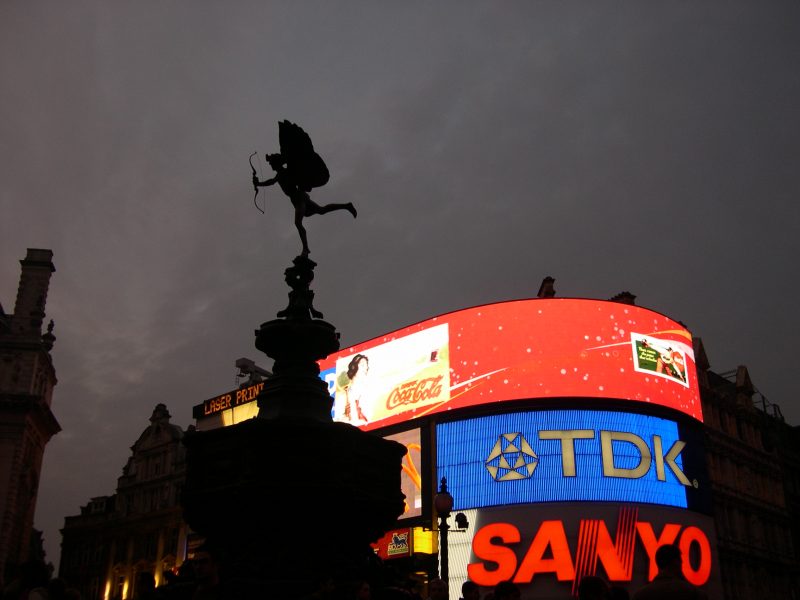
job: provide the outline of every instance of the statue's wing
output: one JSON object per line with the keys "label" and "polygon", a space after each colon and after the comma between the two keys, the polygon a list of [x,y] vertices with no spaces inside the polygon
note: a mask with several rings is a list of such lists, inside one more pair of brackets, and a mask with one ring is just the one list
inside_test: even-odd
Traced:
{"label": "statue's wing", "polygon": [[309,191],[313,188],[323,186],[328,182],[330,177],[328,169],[322,158],[316,152],[311,155],[307,156],[302,166],[302,171],[300,172],[298,180],[305,191]]}
{"label": "statue's wing", "polygon": [[314,150],[312,142],[307,133],[300,126],[285,120],[279,123],[279,140],[282,156],[290,173],[299,186],[306,191],[325,185],[329,179],[329,172],[323,160]]}

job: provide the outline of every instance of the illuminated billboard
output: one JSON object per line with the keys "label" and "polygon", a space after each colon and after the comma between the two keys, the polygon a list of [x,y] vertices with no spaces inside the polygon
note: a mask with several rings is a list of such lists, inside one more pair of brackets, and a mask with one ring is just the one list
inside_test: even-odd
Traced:
{"label": "illuminated billboard", "polygon": [[675,422],[661,418],[620,412],[585,410],[547,410],[501,414],[438,424],[436,429],[437,447],[437,480],[445,476],[458,509],[529,503],[575,501],[624,501],[687,507],[687,491],[699,485],[694,472],[685,473],[682,453],[686,445]]}
{"label": "illuminated billboard", "polygon": [[436,317],[336,353],[319,362],[322,376],[334,398],[334,418],[368,430],[439,412],[503,401],[570,397],[630,400],[669,407],[702,421],[691,334],[684,326],[660,314],[640,307],[607,301],[551,298],[514,301],[471,308]]}
{"label": "illuminated billboard", "polygon": [[658,546],[669,543],[678,545],[683,555],[682,572],[687,581],[701,588],[711,598],[722,597],[714,522],[711,517],[680,509],[633,504],[602,504],[566,503],[562,504],[479,509],[465,511],[471,525],[466,533],[449,536],[450,574],[450,589],[460,589],[461,582],[468,578],[485,589],[490,589],[500,581],[511,580],[521,588],[523,598],[566,598],[577,595],[577,587],[583,577],[597,575],[633,593],[656,576],[655,552]]}
{"label": "illuminated billboard", "polygon": [[407,450],[402,460],[401,469],[401,490],[405,497],[404,513],[398,519],[417,517],[422,514],[422,477],[420,472],[421,468],[421,439],[419,428],[391,435],[384,435],[383,438],[402,444]]}
{"label": "illuminated billboard", "polygon": [[224,393],[209,399],[200,404],[193,407],[193,416],[196,420],[198,430],[203,431],[231,425],[256,417],[258,412],[257,398],[264,386],[264,382],[258,382]]}
{"label": "illuminated billboard", "polygon": [[372,545],[373,549],[378,556],[385,560],[389,559],[406,557],[410,555],[413,546],[411,529],[406,528],[388,531],[385,535]]}

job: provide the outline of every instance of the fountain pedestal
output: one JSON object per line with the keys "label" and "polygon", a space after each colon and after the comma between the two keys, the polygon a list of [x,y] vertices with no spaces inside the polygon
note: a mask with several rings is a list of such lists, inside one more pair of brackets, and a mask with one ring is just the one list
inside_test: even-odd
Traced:
{"label": "fountain pedestal", "polygon": [[318,360],[339,349],[338,332],[312,307],[313,293],[309,288],[315,263],[300,255],[286,271],[286,280],[291,288],[289,306],[256,330],[256,347],[274,360],[273,376],[268,378],[258,399],[259,417],[233,426],[210,431],[186,434],[187,478],[183,494],[184,517],[192,530],[203,536],[220,559],[221,592],[225,598],[242,598],[261,593],[271,598],[299,598],[311,593],[321,575],[354,576],[372,557],[371,543],[392,527],[403,510],[403,495],[400,489],[401,460],[406,450],[402,445],[368,434],[350,425],[331,421],[332,399],[319,375]]}

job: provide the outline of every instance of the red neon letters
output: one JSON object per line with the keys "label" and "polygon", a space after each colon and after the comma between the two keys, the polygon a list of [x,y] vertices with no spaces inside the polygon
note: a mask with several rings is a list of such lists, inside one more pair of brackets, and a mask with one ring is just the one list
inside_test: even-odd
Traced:
{"label": "red neon letters", "polygon": [[[575,579],[576,570],[562,520],[543,521],[520,563],[511,546],[520,542],[521,534],[516,526],[506,523],[492,523],[481,528],[474,537],[472,544],[474,554],[481,561],[467,565],[469,578],[481,586],[492,586],[502,581],[511,579],[516,583],[531,583],[537,575],[553,573],[559,581],[570,581]],[[709,579],[711,568],[711,548],[707,537],[699,528],[691,526],[681,530],[682,526],[677,524],[666,524],[658,536],[648,522],[636,522],[636,531],[649,560],[649,581],[658,573],[654,558],[656,550],[660,545],[677,542],[684,556],[683,574],[693,585],[702,585]],[[633,545],[615,544],[612,540],[604,521],[583,521],[593,529],[592,544],[580,544],[579,553],[591,552],[604,569],[610,581],[630,581]],[[693,543],[698,548],[699,564],[692,565],[689,557]],[[487,567],[487,562],[496,566]]]}

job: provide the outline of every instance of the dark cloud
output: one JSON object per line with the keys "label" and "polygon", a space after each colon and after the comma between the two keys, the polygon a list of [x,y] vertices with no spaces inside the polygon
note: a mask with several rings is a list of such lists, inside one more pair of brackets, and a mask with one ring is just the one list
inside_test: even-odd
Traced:
{"label": "dark cloud", "polygon": [[644,305],[680,319],[704,339],[713,368],[723,371],[747,363],[756,385],[796,424],[800,415],[784,350],[800,324],[791,304],[798,291],[792,261],[798,253],[800,178],[800,38],[795,34],[800,10],[796,3],[515,3],[502,5],[345,3],[284,4],[191,2],[114,5],[87,0],[64,7],[52,2],[5,2],[0,9],[0,183],[0,301],[12,311],[20,260],[27,247],[53,248],[56,266],[47,311],[57,321],[55,359],[59,377],[53,408],[64,429],[47,447],[37,516],[51,558],[58,554],[58,526],[92,496],[112,493],[128,452],[157,402],[165,402],[180,425],[189,425],[191,406],[234,385],[234,359],[254,356],[253,330],[287,303],[281,274],[299,248],[288,201],[271,187],[258,193],[265,217],[253,208],[247,155],[258,149],[264,178],[263,153],[277,150],[277,121],[286,117],[304,125],[332,170],[331,183],[314,193],[318,202],[355,201],[359,220],[340,213],[308,220],[312,255],[318,262],[316,300],[348,345],[442,312],[491,301],[533,296],[545,274],[556,276],[559,295],[605,298],[629,288]]}

